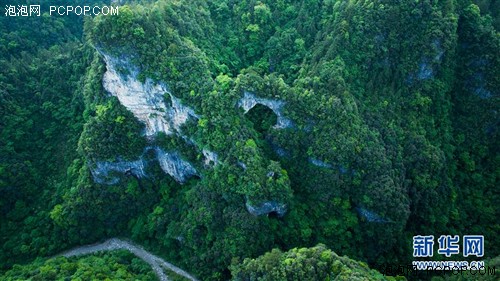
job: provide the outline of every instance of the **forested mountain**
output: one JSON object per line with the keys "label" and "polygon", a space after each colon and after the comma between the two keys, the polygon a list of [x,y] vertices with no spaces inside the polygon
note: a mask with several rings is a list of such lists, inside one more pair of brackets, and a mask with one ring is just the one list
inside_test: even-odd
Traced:
{"label": "forested mountain", "polygon": [[16,265],[2,277],[2,280],[96,280],[130,280],[145,281],[154,280],[155,276],[147,264],[125,252],[118,252],[111,254],[100,254],[97,256],[91,256],[79,259],[75,258],[67,259],[62,257],[45,261],[36,260],[35,262],[22,266]]}
{"label": "forested mountain", "polygon": [[[153,276],[140,261],[121,253],[71,260],[42,260],[74,246],[94,243],[113,237],[126,237],[203,280],[277,280],[282,275],[283,280],[330,280],[336,278],[380,280],[386,277],[367,266],[382,270],[380,264],[407,265],[413,261],[412,237],[418,235],[485,235],[485,259],[500,256],[499,141],[500,38],[498,1],[442,0],[397,1],[389,0],[278,0],[212,0],[119,1],[119,15],[80,16],[0,17],[0,272],[8,281],[35,277],[37,268],[48,270],[40,279],[89,276],[88,264],[97,264],[96,278],[147,280]],[[462,260],[461,254],[450,258],[435,254],[430,260]],[[41,5],[66,5],[68,1],[40,0]],[[82,5],[101,4],[105,1],[74,1]]]}

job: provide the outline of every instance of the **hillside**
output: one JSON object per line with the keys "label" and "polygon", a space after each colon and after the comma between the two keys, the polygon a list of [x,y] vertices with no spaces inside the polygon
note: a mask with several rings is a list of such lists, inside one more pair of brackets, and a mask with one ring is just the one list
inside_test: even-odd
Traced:
{"label": "hillside", "polygon": [[[337,0],[267,1],[198,0],[120,1],[118,15],[0,18],[0,247],[0,272],[11,272],[13,265],[26,264],[28,271],[51,261],[28,264],[38,257],[50,257],[73,247],[101,242],[112,237],[125,237],[202,280],[249,280],[247,269],[268,276],[259,265],[271,258],[281,262],[307,248],[305,256],[325,253],[328,266],[319,279],[340,275],[350,279],[349,267],[370,280],[385,278],[367,266],[412,264],[412,238],[417,235],[484,235],[485,259],[500,256],[499,191],[499,143],[500,35],[498,31],[498,6],[495,1],[448,0],[444,1]],[[130,270],[127,274],[139,279],[152,272]],[[41,1],[44,6],[65,1]],[[454,260],[478,260],[457,255]],[[431,260],[446,259],[436,253]],[[104,1],[74,1],[92,4]]]}

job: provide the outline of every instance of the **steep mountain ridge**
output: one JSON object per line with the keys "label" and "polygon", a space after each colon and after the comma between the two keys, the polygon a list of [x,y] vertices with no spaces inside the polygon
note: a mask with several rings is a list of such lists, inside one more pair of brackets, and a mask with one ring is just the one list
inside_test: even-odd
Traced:
{"label": "steep mountain ridge", "polygon": [[[230,279],[229,266],[277,248],[308,247],[322,243],[336,252],[373,265],[387,262],[404,264],[412,261],[411,236],[423,234],[482,234],[488,242],[487,256],[498,256],[498,148],[499,38],[490,18],[468,1],[249,1],[161,1],[121,4],[119,16],[86,18],[83,44],[68,44],[66,49],[50,49],[59,56],[24,67],[24,57],[2,58],[1,65],[10,65],[0,78],[0,100],[8,115],[2,116],[1,186],[8,196],[0,200],[0,207],[7,220],[0,222],[3,251],[0,257],[6,267],[30,256],[47,255],[77,244],[88,244],[108,237],[127,236],[205,280]],[[12,43],[2,49],[17,50],[15,36],[7,36]],[[52,167],[53,154],[66,154]],[[46,78],[55,68],[64,73]],[[35,74],[30,83],[16,83]],[[66,66],[63,58],[73,58]]]}

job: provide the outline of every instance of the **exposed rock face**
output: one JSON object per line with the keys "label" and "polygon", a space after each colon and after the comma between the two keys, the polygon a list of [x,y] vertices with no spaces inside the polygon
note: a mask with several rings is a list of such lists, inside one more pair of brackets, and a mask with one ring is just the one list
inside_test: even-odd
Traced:
{"label": "exposed rock face", "polygon": [[274,100],[256,97],[253,93],[245,92],[243,98],[239,102],[238,106],[244,109],[245,114],[256,105],[259,104],[263,105],[271,109],[277,116],[277,124],[273,127],[279,129],[289,128],[293,126],[293,122],[289,119],[284,116],[282,112],[282,107],[284,106],[285,102],[277,100]]}
{"label": "exposed rock face", "polygon": [[167,111],[169,118],[171,121],[173,127],[179,132],[180,132],[180,128],[184,123],[188,121],[189,117],[192,117],[199,120],[199,116],[194,112],[194,110],[187,106],[183,105],[179,99],[175,97],[170,93],[168,93],[171,99],[172,103],[171,109]]}
{"label": "exposed rock face", "polygon": [[[119,175],[122,174],[124,175],[129,173],[134,176],[139,178],[143,178],[147,177],[146,170],[148,164],[141,155],[140,160],[132,161],[106,162],[96,162],[90,169],[94,179],[94,181],[100,184],[112,185],[118,183],[120,179]],[[188,162],[182,159],[177,152],[166,152],[157,147],[147,147],[146,151],[153,149],[156,154],[156,158],[159,162],[160,166],[165,173],[173,177],[179,183],[185,183],[190,178],[198,174],[195,168]],[[114,175],[111,173],[117,173]]]}
{"label": "exposed rock face", "polygon": [[[137,118],[146,125],[146,136],[152,136],[159,132],[170,134],[180,130],[181,125],[185,123],[190,116],[198,118],[194,111],[190,108],[181,104],[180,100],[172,95],[165,84],[156,84],[149,78],[143,83],[137,80],[138,69],[125,60],[119,60],[103,54],[107,69],[103,78],[103,86],[110,94],[117,97],[122,105],[124,105]],[[130,73],[126,75],[118,72],[118,68],[126,68]],[[169,107],[164,101],[170,97],[171,104]]]}
{"label": "exposed rock face", "polygon": [[356,209],[358,213],[360,216],[365,218],[368,222],[383,223],[388,223],[389,221],[381,217],[377,214],[373,212],[366,209],[360,207],[356,207]]}
{"label": "exposed rock face", "polygon": [[[308,161],[312,164],[316,166],[321,167],[327,169],[335,169],[335,166],[332,165],[322,161],[316,158],[308,158]],[[342,166],[338,166],[338,171],[342,174],[346,174],[348,171],[349,170]],[[354,173],[354,171],[351,171],[351,173]]]}
{"label": "exposed rock face", "polygon": [[247,169],[247,168],[246,164],[240,161],[237,162],[238,166],[240,166],[245,172]]}
{"label": "exposed rock face", "polygon": [[271,137],[267,136],[266,139],[266,140],[270,145],[274,152],[280,157],[287,157],[291,154],[286,149],[282,147]]}
{"label": "exposed rock face", "polygon": [[157,158],[162,169],[166,173],[173,177],[176,181],[180,183],[185,183],[190,177],[198,175],[196,169],[188,162],[183,160],[177,152],[166,152],[159,148],[155,148]]}
{"label": "exposed rock face", "polygon": [[[103,86],[110,94],[117,97],[122,105],[134,114],[134,116],[146,125],[146,135],[149,136],[156,134],[158,132],[164,132],[168,134],[172,133],[171,126],[167,120],[165,115],[167,110],[164,100],[164,95],[167,91],[165,85],[156,85],[148,78],[144,84],[136,79],[137,71],[133,66],[124,61],[119,61],[104,54],[104,58],[107,68],[103,78]],[[127,75],[119,74],[116,68],[124,65],[131,73]]]}
{"label": "exposed rock face", "polygon": [[139,178],[143,178],[146,177],[145,170],[146,163],[141,159],[135,161],[106,162],[97,162],[90,170],[95,182],[101,184],[105,184],[110,185],[115,184],[119,182],[119,177],[116,175],[109,175],[114,172],[122,174],[130,173],[130,174]]}
{"label": "exposed rock face", "polygon": [[445,52],[442,47],[441,40],[437,39],[436,39],[432,42],[431,46],[432,46],[434,50],[436,55],[435,54],[434,61],[437,62],[441,62],[442,60],[442,58]]}
{"label": "exposed rock face", "polygon": [[284,216],[287,210],[286,204],[281,203],[273,201],[264,202],[258,206],[255,206],[251,205],[247,200],[246,207],[248,211],[248,212],[256,216],[264,215],[273,212],[275,212],[279,217]]}
{"label": "exposed rock face", "polygon": [[309,162],[316,166],[329,169],[333,169],[333,165],[326,163],[318,159],[314,158],[309,158]]}
{"label": "exposed rock face", "polygon": [[204,164],[208,166],[211,165],[215,165],[219,164],[218,155],[214,152],[210,151],[206,149],[202,149],[202,153],[204,156],[205,157]]}
{"label": "exposed rock face", "polygon": [[272,146],[272,147],[276,154],[280,157],[287,157],[289,154],[285,149],[279,146],[275,145]]}
{"label": "exposed rock face", "polygon": [[422,57],[418,66],[418,70],[415,73],[411,74],[407,77],[407,82],[412,83],[416,80],[420,80],[421,81],[435,78],[436,72],[436,67],[440,64],[445,53],[442,47],[441,41],[439,39],[435,39],[429,44],[434,54],[434,57]]}
{"label": "exposed rock face", "polygon": [[427,60],[423,60],[419,65],[419,69],[417,75],[417,79],[420,80],[424,80],[429,79],[434,77],[434,71],[432,65],[427,62],[425,61]]}
{"label": "exposed rock face", "polygon": [[484,99],[488,99],[492,97],[493,96],[491,92],[491,91],[486,90],[484,87],[479,87],[475,89],[474,90],[474,94],[478,96],[479,98]]}
{"label": "exposed rock face", "polygon": [[[171,94],[164,83],[155,83],[149,78],[143,83],[137,79],[139,70],[125,59],[114,58],[102,52],[107,68],[103,78],[103,87],[112,95],[117,97],[121,104],[125,106],[140,121],[146,125],[146,136],[153,136],[159,132],[170,134],[176,133],[182,136],[181,127],[190,117],[198,119],[200,117],[190,108],[182,104],[180,100]],[[129,173],[139,178],[146,177],[145,169],[147,164],[141,155],[139,160],[134,161],[106,162],[97,162],[91,168],[91,172],[96,182],[103,184],[116,184],[120,180],[119,175],[109,175],[113,172],[124,174]],[[146,151],[153,149],[163,171],[171,176],[179,183],[184,183],[191,177],[198,174],[196,170],[189,162],[183,160],[177,152],[166,152],[157,147],[145,147]],[[204,150],[203,154],[213,162],[217,162],[217,154]]]}

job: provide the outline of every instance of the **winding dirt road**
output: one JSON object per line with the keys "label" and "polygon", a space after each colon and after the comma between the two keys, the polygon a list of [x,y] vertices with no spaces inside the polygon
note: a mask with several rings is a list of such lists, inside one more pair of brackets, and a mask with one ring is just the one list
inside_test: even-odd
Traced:
{"label": "winding dirt road", "polygon": [[82,246],[73,249],[62,253],[58,256],[70,257],[90,254],[103,251],[126,250],[138,257],[150,265],[158,277],[160,281],[168,281],[170,280],[164,271],[164,269],[169,270],[192,281],[198,281],[196,278],[183,270],[148,252],[141,247],[130,242],[124,241],[117,238],[112,238],[102,243]]}

